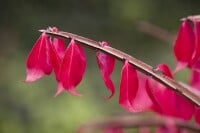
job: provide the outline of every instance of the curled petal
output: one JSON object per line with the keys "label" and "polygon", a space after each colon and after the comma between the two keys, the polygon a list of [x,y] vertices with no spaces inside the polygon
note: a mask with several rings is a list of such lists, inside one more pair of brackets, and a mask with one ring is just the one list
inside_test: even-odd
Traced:
{"label": "curled petal", "polygon": [[66,50],[64,58],[62,64],[60,72],[60,76],[61,82],[64,88],[69,92],[74,95],[80,96],[80,94],[76,92],[75,88],[81,81],[83,77],[85,70],[86,66],[86,62],[85,55],[81,46],[79,45],[72,39]]}
{"label": "curled petal", "polygon": [[120,89],[119,100],[119,104],[126,109],[132,112],[134,112],[134,110],[132,106],[132,104],[136,96],[138,89],[138,78],[137,73],[135,68],[129,64],[127,60],[126,60],[121,72]]}
{"label": "curled petal", "polygon": [[181,25],[179,29],[179,30],[174,46],[174,53],[178,63],[177,64],[175,71],[177,71],[189,65],[190,62],[192,58],[192,55],[194,51],[194,33],[189,21],[190,20],[184,20]]}
{"label": "curled petal", "polygon": [[[111,98],[114,94],[115,88],[113,83],[110,77],[110,76],[112,73],[114,69],[115,63],[115,58],[110,55],[104,53],[99,51],[99,52],[96,53],[96,57],[98,64],[101,74],[103,80],[106,86],[111,93],[112,94],[108,97]],[[103,46],[107,46],[109,45],[105,42],[102,42],[102,46],[105,47]]]}
{"label": "curled petal", "polygon": [[26,63],[27,70],[26,68],[27,74],[26,81],[29,82],[35,81],[36,80],[40,78],[44,75],[49,75],[51,73],[52,69],[52,65],[50,59],[50,43],[49,39],[45,33],[42,33],[42,34],[36,42],[33,47],[31,51],[28,56]]}

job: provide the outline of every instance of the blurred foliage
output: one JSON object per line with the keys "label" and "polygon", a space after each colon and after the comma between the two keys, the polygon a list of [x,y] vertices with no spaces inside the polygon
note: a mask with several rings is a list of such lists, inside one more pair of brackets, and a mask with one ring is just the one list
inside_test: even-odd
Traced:
{"label": "blurred foliage", "polygon": [[[48,133],[69,133],[74,132],[79,125],[100,116],[120,113],[125,111],[117,104],[118,100],[118,89],[116,95],[109,101],[104,98],[109,95],[100,77],[93,51],[86,49],[88,62],[86,75],[83,81],[78,87],[78,91],[83,93],[84,97],[75,97],[65,93],[55,98],[53,96],[56,87],[56,83],[52,77],[46,77],[34,83],[27,83],[21,82],[25,77],[25,60],[28,53],[39,35],[38,30],[50,26],[58,26],[59,29],[78,34],[96,40],[104,40],[109,42],[112,46],[128,53],[154,66],[159,63],[167,63],[173,68],[175,63],[174,62],[172,50],[172,44],[170,45],[138,31],[137,24],[140,21],[146,21],[154,24],[172,32],[176,32],[179,24],[179,19],[188,15],[197,14],[200,12],[200,1],[176,0],[120,0],[27,0],[8,0],[0,2],[0,69],[0,132],[3,133],[33,133],[37,132]],[[121,64],[117,63],[113,78],[117,88],[118,88]],[[187,72],[176,76],[180,77],[186,77]]]}

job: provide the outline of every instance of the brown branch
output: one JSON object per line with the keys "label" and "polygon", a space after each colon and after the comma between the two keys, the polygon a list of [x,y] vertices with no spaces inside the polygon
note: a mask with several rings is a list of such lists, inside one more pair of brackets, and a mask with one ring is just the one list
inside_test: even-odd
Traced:
{"label": "brown branch", "polygon": [[194,93],[193,90],[187,88],[183,86],[177,82],[167,77],[159,72],[155,71],[155,69],[151,66],[121,51],[111,47],[107,46],[102,47],[100,44],[100,42],[97,42],[93,40],[80,36],[71,33],[65,32],[58,32],[58,33],[47,30],[40,30],[40,32],[45,32],[50,35],[56,36],[67,39],[71,39],[72,38],[83,45],[93,49],[99,50],[111,55],[120,61],[128,60],[130,64],[134,66],[137,70],[149,76],[150,76],[157,81],[168,87],[173,90],[177,92],[184,97],[194,104],[198,106],[200,106],[200,93]]}
{"label": "brown branch", "polygon": [[131,128],[148,127],[166,127],[168,123],[172,124],[179,129],[184,129],[198,133],[200,132],[200,126],[186,122],[182,120],[170,117],[158,116],[160,115],[152,116],[147,116],[145,117],[143,113],[142,114],[128,115],[115,116],[106,118],[102,118],[98,120],[92,121],[82,125],[78,130],[78,133],[92,133],[96,131],[94,130],[101,130],[109,128]]}
{"label": "brown branch", "polygon": [[172,44],[174,40],[176,35],[175,34],[170,32],[166,30],[151,23],[145,21],[141,21],[137,23],[137,26],[138,30],[142,32],[152,36],[158,39],[167,43]]}

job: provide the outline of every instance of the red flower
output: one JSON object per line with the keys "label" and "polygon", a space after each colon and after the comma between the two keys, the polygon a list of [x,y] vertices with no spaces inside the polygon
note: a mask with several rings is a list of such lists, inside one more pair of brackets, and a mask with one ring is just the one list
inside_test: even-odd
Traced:
{"label": "red flower", "polygon": [[131,66],[127,60],[126,60],[123,67],[121,72],[120,89],[119,100],[119,104],[126,109],[132,112],[133,110],[134,112],[134,109],[132,105],[133,102],[136,96],[138,89],[139,84],[138,77],[136,70],[132,65]]}
{"label": "red flower", "polygon": [[[177,66],[175,70],[176,71],[180,70],[181,69],[186,66],[190,68],[191,69],[190,84],[192,87],[199,90],[200,88],[200,83],[199,85],[200,79],[200,25],[199,16],[189,16],[188,18],[184,19],[180,28],[179,31],[174,47],[174,51],[176,58],[178,62]],[[200,110],[197,106],[195,109],[196,111],[194,115],[197,123],[200,123]],[[191,22],[193,24],[193,28],[191,24]]]}
{"label": "red flower", "polygon": [[191,61],[194,50],[194,33],[192,28],[190,24],[190,21],[186,19],[186,20],[183,21],[179,29],[179,31],[175,42],[174,49],[175,56],[178,62],[176,69],[176,71],[177,71],[181,69],[186,66],[189,66],[190,62]]}
{"label": "red flower", "polygon": [[26,79],[25,81],[30,82],[34,81],[40,78],[44,75],[49,75],[52,71],[52,65],[50,59],[50,44],[51,46],[48,36],[44,33],[42,33],[42,34],[36,42],[33,47],[31,51],[28,56],[26,63],[26,70],[27,74]]}
{"label": "red flower", "polygon": [[81,46],[79,45],[72,39],[65,52],[65,55],[63,59],[62,63],[60,67],[60,71],[58,73],[58,87],[56,95],[57,95],[65,89],[67,91],[74,95],[80,96],[82,94],[80,94],[76,92],[75,87],[79,84],[83,77],[85,70],[86,66],[86,62],[85,55]]}
{"label": "red flower", "polygon": [[[28,56],[26,64],[27,66],[27,74],[26,81],[30,82],[36,80],[40,78],[44,75],[49,75],[54,69],[55,76],[58,83],[58,87],[55,96],[59,94],[64,90],[65,90],[75,95],[80,95],[75,90],[75,88],[80,82],[81,81],[85,71],[86,63],[85,56],[83,50],[80,45],[79,45],[72,39],[70,43],[67,48],[65,47],[64,40],[63,40],[59,38],[52,38],[48,37],[45,33],[42,33],[42,34],[36,42],[34,46]],[[58,33],[58,29],[55,27],[51,28],[48,29]]]}
{"label": "red flower", "polygon": [[[200,69],[198,66],[198,65],[200,62],[199,57],[200,59],[200,23],[198,19],[194,16],[192,16],[183,20],[183,21],[179,29],[179,30],[174,46],[174,53],[178,63],[177,64],[175,71],[175,72],[185,67],[189,67],[189,68],[197,70]],[[192,28],[191,22],[194,26]]]}
{"label": "red flower", "polygon": [[145,83],[148,77],[137,72],[135,68],[126,61],[123,67],[121,72],[120,89],[119,100],[119,104],[127,110],[131,112],[140,112],[149,110],[153,103],[152,102],[147,93],[145,89]]}
{"label": "red flower", "polygon": [[[114,95],[115,89],[114,85],[110,77],[110,76],[112,73],[114,69],[115,63],[115,58],[110,55],[107,54],[99,51],[96,54],[96,56],[99,68],[101,73],[101,77],[102,77],[106,86],[111,93],[112,94],[108,97],[110,98]],[[101,43],[102,47],[108,46],[108,43],[104,42]]]}
{"label": "red flower", "polygon": [[[153,104],[152,108],[153,110],[162,114],[167,115],[173,116],[185,119],[186,120],[190,120],[194,112],[194,105],[188,101],[188,100],[183,97],[179,95],[175,92],[157,82],[150,79],[146,81],[146,89],[148,93],[149,96],[154,104]],[[167,65],[163,64],[159,64],[161,65],[158,65],[157,70],[162,72],[162,73],[170,78],[173,78],[170,70]]]}

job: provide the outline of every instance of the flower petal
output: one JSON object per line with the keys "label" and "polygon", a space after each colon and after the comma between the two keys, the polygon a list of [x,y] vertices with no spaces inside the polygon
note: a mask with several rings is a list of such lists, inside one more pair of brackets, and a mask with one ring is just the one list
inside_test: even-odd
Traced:
{"label": "flower petal", "polygon": [[59,51],[57,51],[54,44],[50,45],[50,55],[53,68],[55,74],[56,80],[58,84],[57,90],[54,96],[58,96],[64,89],[64,88],[61,81],[60,72],[63,59],[60,55],[59,57]]}
{"label": "flower petal", "polygon": [[195,116],[195,120],[199,125],[200,123],[200,107],[198,107],[199,108],[196,108]]}
{"label": "flower petal", "polygon": [[[150,85],[147,84],[146,88],[148,93],[154,104],[154,108],[153,106],[154,111],[167,115],[178,117],[187,120],[191,119],[192,115],[194,112],[194,105],[193,105],[186,99],[170,89],[162,85],[161,84],[151,80]],[[163,74],[171,78],[173,78],[170,70],[167,65],[163,64],[159,64],[161,65],[158,65],[157,70],[161,71]]]}
{"label": "flower petal", "polygon": [[145,83],[148,77],[147,76],[140,73],[138,73],[139,83],[138,90],[135,98],[132,103],[132,107],[134,112],[138,112],[147,111],[151,108],[152,104],[153,104],[147,93],[145,89]]}
{"label": "flower petal", "polygon": [[83,77],[85,70],[86,66],[86,62],[85,55],[81,46],[79,45],[72,39],[66,50],[66,51],[62,64],[60,74],[61,81],[63,85],[64,88],[69,92],[74,95],[80,96],[82,94],[77,93],[75,89],[75,88],[81,81]]}
{"label": "flower petal", "polygon": [[[106,86],[111,93],[112,94],[108,97],[110,98],[114,95],[115,89],[114,85],[110,77],[110,76],[112,73],[114,69],[115,63],[115,58],[110,55],[106,54],[102,52],[98,51],[96,54],[96,57],[97,61],[101,74],[103,80]],[[107,46],[109,45],[105,42],[102,42],[102,46],[105,47],[103,46]]]}
{"label": "flower petal", "polygon": [[199,65],[195,65],[197,61],[200,61],[199,59],[200,55],[200,22],[198,21],[194,21],[194,29],[195,39],[195,43],[194,48],[195,48],[192,59],[190,66],[194,67],[195,69],[199,69],[200,71],[200,69]]}
{"label": "flower petal", "polygon": [[33,47],[31,51],[28,56],[26,63],[26,68],[27,66],[26,72],[27,70],[27,76],[25,81],[30,82],[34,81],[40,78],[44,75],[49,75],[51,73],[52,69],[52,65],[50,59],[50,42],[46,34],[44,33],[42,33],[42,34],[36,42]]}
{"label": "flower petal", "polygon": [[53,40],[53,44],[57,53],[58,53],[58,55],[62,60],[64,57],[66,48],[64,40],[59,38],[54,38]]}
{"label": "flower petal", "polygon": [[126,60],[121,72],[120,89],[119,100],[119,104],[126,109],[132,112],[133,111],[134,113],[134,110],[132,106],[132,104],[136,96],[136,94],[138,90],[138,78],[137,73],[135,68],[129,64],[127,60]]}
{"label": "flower petal", "polygon": [[189,65],[190,62],[192,58],[192,55],[194,51],[194,33],[189,21],[190,20],[184,20],[181,25],[179,29],[179,30],[174,46],[174,53],[178,63],[177,62],[177,66],[175,70],[176,71],[177,71],[183,68],[188,65]]}
{"label": "flower petal", "polygon": [[65,90],[62,83],[59,81],[58,82],[57,89],[55,94],[54,95],[55,98],[57,96]]}
{"label": "flower petal", "polygon": [[147,93],[153,104],[152,104],[151,108],[155,111],[162,114],[163,111],[162,110],[160,103],[159,103],[154,95],[154,91],[153,93],[154,90],[150,87],[149,82],[149,80],[147,79],[145,84],[145,88]]}
{"label": "flower petal", "polygon": [[60,78],[59,76],[62,62],[63,58],[62,59],[59,55],[59,53],[56,49],[54,44],[53,44],[51,45],[50,46],[50,53],[51,61],[53,68],[56,78],[57,81],[60,81],[59,77]]}

